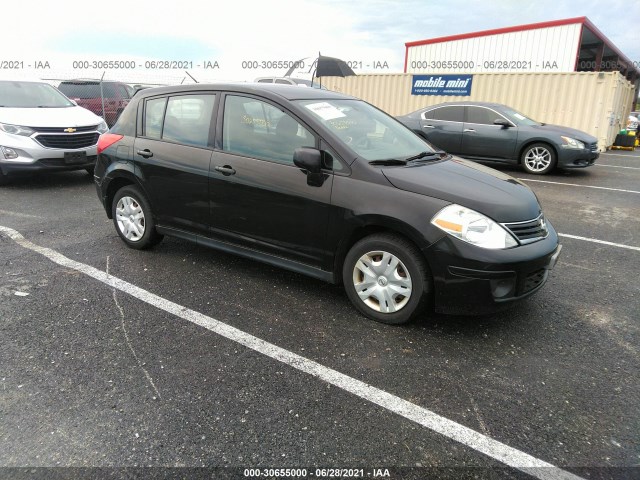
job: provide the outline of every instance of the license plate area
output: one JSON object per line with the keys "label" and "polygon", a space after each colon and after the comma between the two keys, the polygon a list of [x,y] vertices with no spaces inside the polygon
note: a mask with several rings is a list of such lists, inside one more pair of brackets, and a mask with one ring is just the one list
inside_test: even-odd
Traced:
{"label": "license plate area", "polygon": [[85,151],[78,152],[64,152],[64,160],[65,164],[79,164],[87,162],[87,155]]}

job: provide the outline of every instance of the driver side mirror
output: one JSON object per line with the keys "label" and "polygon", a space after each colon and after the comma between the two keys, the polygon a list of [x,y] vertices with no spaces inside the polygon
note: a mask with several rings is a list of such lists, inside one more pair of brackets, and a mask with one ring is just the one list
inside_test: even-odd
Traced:
{"label": "driver side mirror", "polygon": [[503,118],[499,118],[493,121],[493,123],[496,125],[500,125],[504,128],[508,128],[513,126],[512,125],[510,122]]}
{"label": "driver side mirror", "polygon": [[302,169],[306,170],[307,176],[307,184],[311,186],[323,186],[325,174],[322,171],[322,152],[318,149],[307,147],[301,147],[296,149],[295,150],[293,156],[294,165]]}

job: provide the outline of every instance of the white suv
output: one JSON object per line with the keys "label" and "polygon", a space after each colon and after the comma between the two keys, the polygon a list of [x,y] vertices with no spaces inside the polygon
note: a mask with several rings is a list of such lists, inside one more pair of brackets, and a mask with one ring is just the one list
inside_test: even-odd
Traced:
{"label": "white suv", "polygon": [[52,86],[43,82],[15,81],[1,80],[0,85],[0,184],[7,183],[9,175],[20,172],[51,171],[86,169],[92,175],[96,159],[98,138],[108,130],[106,123],[99,117],[86,109],[78,106]]}

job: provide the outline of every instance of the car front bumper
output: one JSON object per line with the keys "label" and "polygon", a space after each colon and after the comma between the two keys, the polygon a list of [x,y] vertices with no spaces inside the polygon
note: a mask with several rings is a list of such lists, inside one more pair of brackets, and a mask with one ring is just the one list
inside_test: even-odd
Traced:
{"label": "car front bumper", "polygon": [[[97,145],[81,148],[72,148],[66,149],[45,147],[36,142],[33,138],[2,134],[0,138],[0,171],[6,175],[22,172],[27,173],[41,171],[64,171],[89,168],[96,164],[97,153]],[[5,152],[9,149],[17,154],[17,158],[7,158]]]}
{"label": "car front bumper", "polygon": [[599,157],[599,152],[596,150],[594,151],[590,149],[574,149],[558,148],[558,157],[557,166],[560,168],[582,168],[592,166]]}
{"label": "car front bumper", "polygon": [[546,282],[550,272],[557,262],[561,249],[556,232],[551,225],[547,223],[549,232],[546,238],[530,244],[502,250],[483,249],[447,236],[424,251],[432,271],[434,283],[434,305],[437,312],[453,314],[486,314],[498,311],[538,291]]}

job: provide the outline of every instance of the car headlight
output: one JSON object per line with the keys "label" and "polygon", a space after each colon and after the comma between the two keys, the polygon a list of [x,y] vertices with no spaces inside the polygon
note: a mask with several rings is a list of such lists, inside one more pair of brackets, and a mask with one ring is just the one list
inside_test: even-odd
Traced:
{"label": "car headlight", "polygon": [[562,146],[565,148],[578,149],[584,149],[586,145],[582,142],[576,139],[570,137],[562,136],[561,137],[562,141],[564,142]]}
{"label": "car headlight", "polygon": [[108,126],[105,121],[103,121],[98,125],[97,130],[100,134],[105,133],[108,131]]}
{"label": "car headlight", "polygon": [[461,240],[483,248],[494,249],[503,249],[518,246],[517,242],[506,229],[486,216],[465,207],[456,204],[452,204],[444,208],[432,218],[431,223],[447,233]]}
{"label": "car headlight", "polygon": [[16,135],[29,136],[33,134],[34,130],[28,127],[8,124],[0,123],[0,130],[6,133]]}

